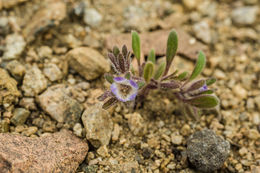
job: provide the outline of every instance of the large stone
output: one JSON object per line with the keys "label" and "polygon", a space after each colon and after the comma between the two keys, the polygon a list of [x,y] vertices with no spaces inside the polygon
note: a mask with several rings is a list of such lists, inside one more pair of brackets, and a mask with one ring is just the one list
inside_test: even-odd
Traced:
{"label": "large stone", "polygon": [[85,110],[82,116],[82,121],[85,127],[86,131],[86,138],[90,141],[93,146],[97,148],[103,145],[107,145],[109,144],[113,128],[113,123],[109,114],[107,110],[102,109],[102,105],[101,104],[97,104]]}
{"label": "large stone", "polygon": [[[158,30],[160,31],[148,32],[140,34],[141,44],[142,53],[147,56],[153,47],[155,50],[156,55],[160,56],[164,56],[166,53],[166,48],[168,35],[170,31],[171,30]],[[199,51],[203,51],[206,53],[208,52],[208,48],[204,45],[193,38],[186,32],[182,29],[179,28],[175,28],[176,31],[178,35],[178,48],[177,53],[185,56],[192,59],[197,59],[198,53]],[[114,46],[118,46],[121,47],[125,44],[131,51],[131,35],[132,34],[129,33],[125,34],[121,34],[117,35],[113,34],[107,37],[106,42],[106,47],[111,50],[112,50]]]}
{"label": "large stone", "polygon": [[25,74],[23,81],[22,90],[24,91],[24,95],[27,96],[35,96],[41,92],[45,89],[47,88],[47,80],[44,76],[41,71],[37,66],[38,65],[34,65],[28,69]]}
{"label": "large stone", "polygon": [[92,27],[97,27],[99,26],[101,22],[103,17],[102,16],[96,9],[92,8],[86,8],[84,12],[84,22]]}
{"label": "large stone", "polygon": [[71,132],[66,130],[61,130],[63,131],[49,135],[37,138],[31,138],[17,135],[9,134],[0,134],[0,172],[32,172],[36,173],[45,172],[59,172],[68,173],[75,172],[80,163],[84,160],[86,155],[88,151],[88,147],[87,143],[74,136]]}
{"label": "large stone", "polygon": [[62,79],[63,76],[61,71],[57,65],[52,63],[47,63],[49,64],[45,64],[44,67],[43,72],[47,78],[51,81],[56,81]]}
{"label": "large stone", "polygon": [[58,25],[66,16],[66,5],[63,1],[59,0],[48,0],[48,2],[46,2],[46,6],[45,6],[37,11],[31,20],[26,26],[23,30],[23,34],[27,41],[29,42],[34,40],[36,35],[45,31],[49,29],[50,27]]}
{"label": "large stone", "polygon": [[5,70],[0,68],[0,106],[9,107],[12,103],[16,103],[18,100],[19,95],[20,97],[20,93],[17,88],[17,82],[12,78],[11,78]]}
{"label": "large stone", "polygon": [[213,130],[206,129],[198,132],[196,132],[192,135],[190,137],[187,142],[187,154],[190,161],[199,171],[206,172],[213,172],[218,169],[223,165],[229,154],[230,150],[230,146],[229,142],[225,140],[221,137],[216,135]]}
{"label": "large stone", "polygon": [[246,6],[244,7],[239,7],[233,10],[232,11],[231,15],[232,17],[232,21],[233,19],[234,23],[241,25],[248,25],[252,24],[256,21],[258,10],[259,12],[259,8],[256,6]]}
{"label": "large stone", "polygon": [[95,50],[91,48],[85,47],[80,47],[78,48],[72,49],[72,50],[68,52],[66,56],[69,62],[70,67],[74,69],[76,71],[83,77],[87,80],[91,80],[95,79],[106,72],[110,71],[110,66],[108,62],[100,53]]}
{"label": "large stone", "polygon": [[83,110],[83,106],[79,104],[76,100],[72,98],[68,95],[68,91],[66,90],[66,86],[62,84],[58,84],[48,88],[45,92],[40,95],[37,99],[42,109],[46,112],[54,119],[59,122],[63,123],[65,122],[69,124],[73,127],[75,123],[79,122],[81,114]]}
{"label": "large stone", "polygon": [[25,42],[23,37],[20,35],[16,33],[12,34],[7,36],[5,41],[6,43],[5,47],[5,51],[3,57],[4,60],[10,60],[15,59],[19,57],[23,51],[26,45],[26,42]]}
{"label": "large stone", "polygon": [[14,60],[10,62],[6,65],[6,68],[16,80],[21,81],[23,76],[24,76],[25,72],[26,71],[24,66],[18,61],[16,60]]}

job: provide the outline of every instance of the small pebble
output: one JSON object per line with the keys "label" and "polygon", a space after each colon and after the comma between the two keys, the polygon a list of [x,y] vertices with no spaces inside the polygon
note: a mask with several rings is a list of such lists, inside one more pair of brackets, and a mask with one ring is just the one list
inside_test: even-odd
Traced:
{"label": "small pebble", "polygon": [[20,125],[25,123],[30,114],[30,111],[26,110],[28,109],[21,108],[16,108],[14,111],[12,119],[11,117],[11,122],[15,125]]}

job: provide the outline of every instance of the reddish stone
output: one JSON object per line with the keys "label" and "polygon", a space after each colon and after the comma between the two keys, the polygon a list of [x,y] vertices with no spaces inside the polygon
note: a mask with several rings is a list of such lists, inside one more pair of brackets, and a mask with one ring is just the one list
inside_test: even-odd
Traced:
{"label": "reddish stone", "polygon": [[85,158],[88,151],[88,147],[87,143],[76,137],[71,132],[66,130],[63,130],[60,132],[37,138],[33,138],[10,134],[4,133],[0,134],[0,172],[2,173],[35,172],[57,172],[68,173],[75,172],[79,165]]}

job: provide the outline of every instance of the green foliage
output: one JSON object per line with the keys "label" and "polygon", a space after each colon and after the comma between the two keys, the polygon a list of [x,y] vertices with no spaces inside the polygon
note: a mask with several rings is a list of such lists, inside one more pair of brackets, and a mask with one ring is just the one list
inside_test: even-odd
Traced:
{"label": "green foliage", "polygon": [[205,66],[206,62],[206,58],[203,52],[201,51],[200,50],[198,57],[195,67],[189,79],[190,81],[194,79],[201,73]]}
{"label": "green foliage", "polygon": [[218,104],[219,106],[219,101],[217,97],[213,95],[203,95],[199,96],[192,98],[186,101],[190,104],[198,108],[208,109],[211,108],[215,108]]}
{"label": "green foliage", "polygon": [[154,64],[153,63],[148,61],[145,65],[144,69],[143,76],[146,82],[149,82],[152,77],[154,70]]}
{"label": "green foliage", "polygon": [[178,45],[178,38],[177,34],[175,30],[172,30],[169,34],[167,42],[166,57],[166,70],[165,72],[167,73],[170,67],[174,57],[177,51]]}
{"label": "green foliage", "polygon": [[155,73],[154,78],[156,80],[157,80],[161,77],[164,72],[166,67],[166,63],[164,62],[162,62],[159,66]]}
{"label": "green foliage", "polygon": [[148,61],[150,61],[154,63],[155,65],[156,61],[156,58],[154,49],[152,49],[149,53],[148,57]]}
{"label": "green foliage", "polygon": [[134,54],[137,59],[139,64],[140,64],[141,53],[141,49],[140,38],[137,32],[136,31],[132,31],[132,47]]}

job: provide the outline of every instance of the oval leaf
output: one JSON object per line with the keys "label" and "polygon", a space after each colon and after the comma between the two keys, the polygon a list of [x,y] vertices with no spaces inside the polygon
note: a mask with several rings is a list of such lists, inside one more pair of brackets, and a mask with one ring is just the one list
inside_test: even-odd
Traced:
{"label": "oval leaf", "polygon": [[212,108],[216,107],[219,103],[219,99],[216,96],[212,95],[200,95],[202,96],[198,96],[188,100],[186,100],[186,102],[196,107],[201,108]]}
{"label": "oval leaf", "polygon": [[197,90],[204,86],[206,84],[205,80],[202,79],[200,80],[195,81],[188,87],[187,92]]}
{"label": "oval leaf", "polygon": [[189,80],[192,80],[196,78],[202,71],[205,66],[206,62],[206,58],[203,52],[201,51],[200,50],[198,57],[195,67],[191,75]]}
{"label": "oval leaf", "polygon": [[112,84],[114,82],[113,77],[113,76],[109,74],[105,74],[104,76],[107,81]]}
{"label": "oval leaf", "polygon": [[179,74],[177,78],[178,80],[182,80],[186,79],[187,75],[188,77],[188,72],[182,72],[184,73]]}
{"label": "oval leaf", "polygon": [[140,65],[141,50],[140,39],[140,38],[137,32],[136,31],[132,31],[132,49],[134,53],[134,54],[137,59]]}
{"label": "oval leaf", "polygon": [[215,83],[216,82],[216,78],[210,78],[206,80],[207,87],[208,86],[209,86]]}
{"label": "oval leaf", "polygon": [[166,67],[166,63],[164,62],[162,62],[159,66],[155,73],[154,78],[156,80],[157,80],[161,77],[164,72]]}
{"label": "oval leaf", "polygon": [[150,61],[154,63],[155,65],[156,59],[155,52],[153,48],[149,53],[148,57],[148,61]]}
{"label": "oval leaf", "polygon": [[145,65],[143,73],[143,76],[146,82],[149,82],[153,74],[154,68],[154,64],[153,63],[148,61]]}
{"label": "oval leaf", "polygon": [[169,34],[167,42],[166,57],[166,69],[165,73],[166,75],[170,67],[177,50],[178,46],[178,38],[177,34],[175,30],[172,30]]}
{"label": "oval leaf", "polygon": [[120,52],[119,48],[116,46],[114,46],[113,49],[113,53],[116,58]]}

